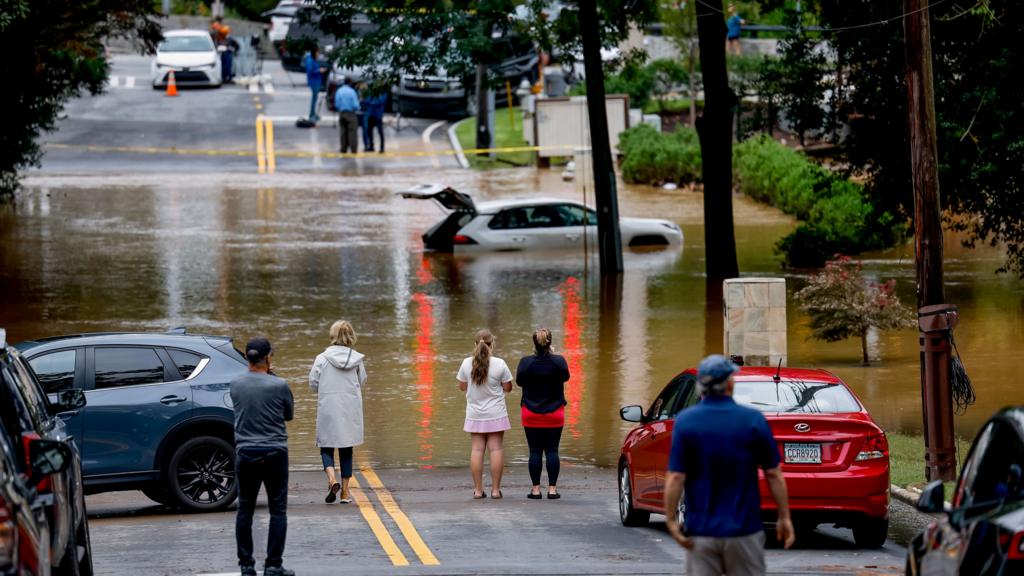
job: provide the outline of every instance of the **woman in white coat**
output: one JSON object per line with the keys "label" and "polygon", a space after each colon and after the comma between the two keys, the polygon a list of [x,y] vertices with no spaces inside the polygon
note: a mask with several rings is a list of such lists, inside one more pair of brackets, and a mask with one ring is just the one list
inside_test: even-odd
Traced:
{"label": "woman in white coat", "polygon": [[[333,323],[330,329],[331,345],[316,357],[309,375],[310,389],[318,393],[316,440],[330,488],[324,502],[330,504],[336,500],[340,490],[340,501],[345,504],[351,502],[348,485],[352,474],[353,448],[363,443],[362,387],[367,377],[363,361],[364,355],[354,350],[356,335],[350,323],[342,319]],[[334,454],[338,450],[341,469],[341,484],[336,480]]]}

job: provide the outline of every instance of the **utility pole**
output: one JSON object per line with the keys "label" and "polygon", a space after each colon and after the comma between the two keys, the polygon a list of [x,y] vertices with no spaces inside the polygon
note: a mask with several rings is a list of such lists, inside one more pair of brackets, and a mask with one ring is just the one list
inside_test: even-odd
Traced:
{"label": "utility pole", "polygon": [[[477,129],[475,143],[477,149],[492,149],[493,129],[493,94],[488,81],[488,73],[487,64],[477,64],[476,79],[476,100],[477,114],[476,123]],[[488,155],[488,153],[478,153],[478,155]]]}
{"label": "utility pole", "polygon": [[600,269],[602,275],[620,275],[623,270],[621,239],[617,201],[617,189],[609,139],[599,32],[596,4],[593,0],[581,0],[579,4],[579,22],[581,30],[591,145],[591,155],[594,174],[594,187],[596,204]]}
{"label": "utility pole", "polygon": [[931,480],[953,481],[956,473],[952,393],[949,380],[950,336],[957,319],[956,307],[945,304],[943,281],[943,247],[937,165],[936,122],[934,100],[928,0],[904,0],[904,21],[910,144],[913,188],[917,290],[920,326],[922,397],[926,451],[926,477]]}

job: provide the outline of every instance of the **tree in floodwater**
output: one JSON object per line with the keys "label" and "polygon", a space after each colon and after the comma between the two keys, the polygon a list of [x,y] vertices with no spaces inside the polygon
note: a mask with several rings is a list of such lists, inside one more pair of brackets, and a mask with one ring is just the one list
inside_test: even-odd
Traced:
{"label": "tree in floodwater", "polygon": [[133,38],[143,48],[151,50],[160,38],[160,27],[151,17],[159,4],[146,0],[0,0],[0,77],[4,78],[4,88],[0,92],[0,107],[4,112],[3,128],[0,132],[0,199],[11,196],[19,184],[18,170],[38,163],[42,153],[37,141],[41,132],[53,130],[57,118],[67,101],[86,90],[94,94],[99,93],[105,85],[109,68],[103,44],[109,37],[124,36]]}
{"label": "tree in floodwater", "polygon": [[879,283],[865,279],[863,275],[862,264],[844,255],[827,263],[823,271],[811,278],[809,284],[795,294],[800,309],[810,317],[813,338],[829,342],[835,342],[857,336],[861,339],[863,365],[870,365],[867,342],[867,336],[870,329],[891,330],[916,327],[917,323],[914,311],[901,303],[895,292],[895,280]]}

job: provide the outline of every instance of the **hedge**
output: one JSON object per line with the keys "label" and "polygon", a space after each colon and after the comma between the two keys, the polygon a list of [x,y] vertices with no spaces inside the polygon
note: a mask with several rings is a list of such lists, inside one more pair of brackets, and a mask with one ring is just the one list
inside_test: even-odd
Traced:
{"label": "hedge", "polygon": [[624,157],[621,167],[623,179],[627,182],[659,185],[665,182],[684,183],[700,181],[702,168],[699,143],[696,132],[691,128],[683,127],[673,133],[662,133],[645,123],[622,132],[619,137],[619,151]]}

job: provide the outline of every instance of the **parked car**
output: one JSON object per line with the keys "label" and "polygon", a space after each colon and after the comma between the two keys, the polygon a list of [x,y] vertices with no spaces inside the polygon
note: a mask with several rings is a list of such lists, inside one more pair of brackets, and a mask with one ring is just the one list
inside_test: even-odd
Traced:
{"label": "parked car", "polygon": [[956,574],[976,576],[1024,574],[1024,451],[1024,407],[1005,408],[993,416],[979,432],[961,469],[950,510],[945,509],[942,481],[933,481],[923,491],[917,504],[918,509],[926,513],[942,515],[909,543],[906,567],[907,575]]}
{"label": "parked car", "polygon": [[[48,558],[55,574],[92,575],[92,560],[78,448],[64,420],[85,405],[85,397],[80,391],[70,390],[63,392],[51,403],[43,392],[25,361],[16,349],[6,345],[6,334],[0,329],[0,420],[3,434],[9,438],[14,449],[15,461],[36,491],[46,515],[50,531]],[[44,453],[55,451],[63,462],[47,461]]]}
{"label": "parked car", "polygon": [[156,54],[151,63],[152,86],[155,90],[166,86],[169,80],[170,72],[174,72],[176,86],[206,86],[219,87],[222,83],[221,58],[208,31],[202,30],[175,30],[165,32],[163,40],[158,44]]}
{"label": "parked car", "polygon": [[[780,449],[783,474],[786,480],[794,523],[799,531],[808,532],[823,522],[851,528],[856,544],[867,549],[884,545],[888,529],[889,459],[888,444],[884,433],[846,384],[828,371],[793,368],[744,367],[737,373],[733,398],[739,403],[762,411],[769,423]],[[628,433],[623,443],[618,463],[620,521],[627,526],[645,525],[651,513],[664,514],[664,482],[675,416],[681,410],[698,403],[697,372],[691,368],[676,376],[664,389],[646,411],[639,405],[623,407],[619,413],[623,420],[640,424]],[[762,512],[766,522],[774,522],[776,507],[761,473]]]}
{"label": "parked car", "polygon": [[297,12],[305,2],[302,0],[281,0],[274,8],[261,14],[262,17],[269,19],[268,37],[276,53],[280,54],[281,47],[287,35],[290,26]]}
{"label": "parked car", "polygon": [[67,418],[67,427],[81,440],[84,481],[86,493],[138,489],[157,502],[198,511],[221,510],[235,500],[233,410],[229,395],[229,381],[248,366],[228,337],[192,335],[180,329],[173,333],[159,334],[110,333],[73,335],[25,342],[18,345],[49,395],[59,395],[71,390],[83,392],[89,404]]}
{"label": "parked car", "polygon": [[[301,58],[315,45],[322,57],[330,57],[335,50],[343,49],[342,41],[319,28],[320,12],[313,6],[302,6],[297,10],[279,50],[282,66],[286,71],[301,73],[305,73]],[[373,29],[375,25],[365,15],[355,14],[349,24],[357,35]],[[334,67],[331,76],[339,79],[344,76],[353,78],[357,80],[361,79],[362,70],[338,67]]]}
{"label": "parked car", "polygon": [[0,576],[39,575],[48,574],[50,537],[46,515],[30,479],[23,476],[24,464],[15,459],[13,446],[7,434],[0,430]]}
{"label": "parked car", "polygon": [[[445,186],[428,184],[415,187],[399,193],[403,198],[433,200],[452,213],[422,235],[425,248],[440,252],[483,250],[507,251],[583,247],[585,234],[590,246],[597,246],[597,219],[595,210],[571,200],[544,197],[504,200],[476,204],[469,195]],[[623,246],[631,247],[646,246],[682,246],[683,234],[677,225],[667,220],[623,217],[619,221]]]}

